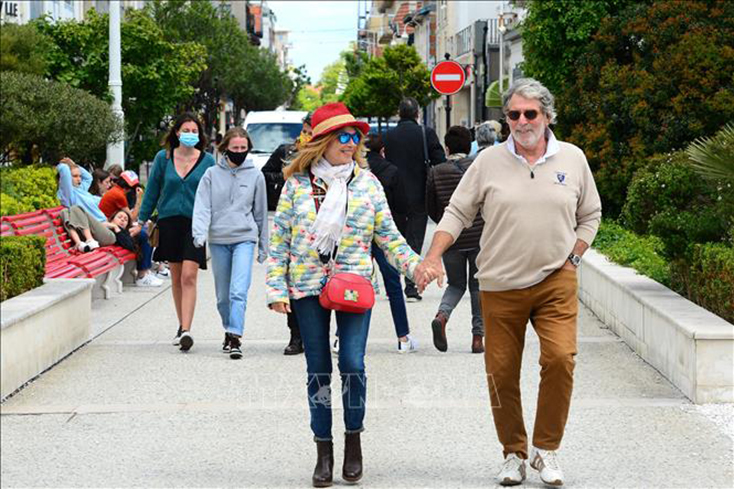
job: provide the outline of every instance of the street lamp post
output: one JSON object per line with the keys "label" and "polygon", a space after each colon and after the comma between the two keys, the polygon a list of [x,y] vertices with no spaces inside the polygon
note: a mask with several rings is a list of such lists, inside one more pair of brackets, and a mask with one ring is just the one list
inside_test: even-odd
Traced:
{"label": "street lamp post", "polygon": [[[108,84],[113,97],[112,110],[119,118],[124,128],[124,113],[122,107],[121,53],[120,14],[120,0],[111,0],[109,3],[109,80]],[[124,138],[117,142],[108,144],[107,149],[107,160],[106,167],[118,164],[124,168]]]}

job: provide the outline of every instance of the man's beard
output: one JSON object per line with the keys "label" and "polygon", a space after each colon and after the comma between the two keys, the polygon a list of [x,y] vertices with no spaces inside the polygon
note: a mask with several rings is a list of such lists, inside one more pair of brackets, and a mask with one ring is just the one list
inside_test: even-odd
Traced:
{"label": "man's beard", "polygon": [[521,146],[526,149],[531,149],[535,148],[538,143],[543,136],[545,132],[545,128],[538,128],[536,132],[533,127],[530,131],[522,131],[515,130],[512,135],[514,140]]}

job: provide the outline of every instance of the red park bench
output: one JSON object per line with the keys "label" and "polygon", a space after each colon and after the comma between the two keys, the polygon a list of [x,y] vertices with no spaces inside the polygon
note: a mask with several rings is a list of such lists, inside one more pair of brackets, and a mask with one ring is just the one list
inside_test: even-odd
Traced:
{"label": "red park bench", "polygon": [[50,208],[12,216],[4,216],[0,218],[0,236],[17,236],[34,235],[46,237],[46,261],[45,278],[93,278],[97,280],[96,290],[100,289],[104,298],[109,298],[113,291],[122,293],[122,278],[125,271],[125,264],[130,262],[134,265],[136,254],[118,246],[109,246],[101,247],[87,253],[81,253],[76,249],[61,222],[60,214],[64,207]]}

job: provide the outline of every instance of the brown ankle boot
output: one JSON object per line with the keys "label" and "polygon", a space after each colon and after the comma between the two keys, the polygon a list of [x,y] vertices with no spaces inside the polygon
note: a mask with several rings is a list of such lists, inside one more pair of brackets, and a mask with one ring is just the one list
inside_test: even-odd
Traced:
{"label": "brown ankle boot", "polygon": [[435,317],[431,324],[433,335],[433,342],[435,347],[442,352],[446,352],[448,347],[446,333],[446,327],[448,318],[443,312],[439,311]]}
{"label": "brown ankle boot", "polygon": [[472,343],[471,350],[472,348],[472,353],[482,353],[486,350],[484,350],[483,341],[483,337],[480,335],[473,335]]}
{"label": "brown ankle boot", "polygon": [[313,487],[329,487],[332,485],[334,460],[333,453],[333,441],[317,441],[317,463],[315,467],[312,479]]}
{"label": "brown ankle boot", "polygon": [[357,482],[361,479],[363,472],[363,464],[361,447],[360,432],[355,433],[349,433],[345,434],[345,446],[343,470],[343,474],[342,475],[344,480],[352,483]]}

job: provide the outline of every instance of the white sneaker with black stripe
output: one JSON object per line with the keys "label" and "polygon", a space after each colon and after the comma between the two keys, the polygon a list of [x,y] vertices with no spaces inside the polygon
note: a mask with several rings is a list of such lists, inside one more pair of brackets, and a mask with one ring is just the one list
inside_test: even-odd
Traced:
{"label": "white sneaker with black stripe", "polygon": [[183,331],[181,326],[179,326],[178,330],[172,342],[172,345],[175,346],[179,346],[180,344],[180,338]]}
{"label": "white sneaker with black stripe", "polygon": [[403,341],[398,340],[398,352],[402,354],[403,353],[410,353],[418,351],[418,342],[410,335],[406,335],[407,341],[403,342]]}

